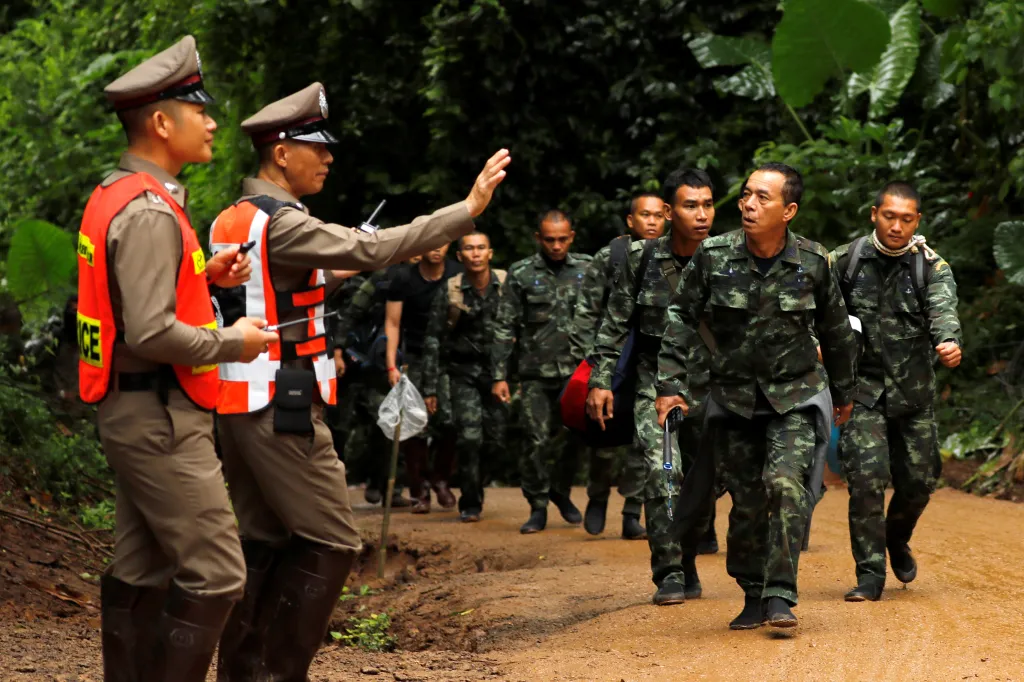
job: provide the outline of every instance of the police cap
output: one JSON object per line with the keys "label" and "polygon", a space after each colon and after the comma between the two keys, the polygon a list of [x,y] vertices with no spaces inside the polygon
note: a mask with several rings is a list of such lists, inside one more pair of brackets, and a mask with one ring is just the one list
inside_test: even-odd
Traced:
{"label": "police cap", "polygon": [[256,114],[243,121],[242,128],[252,139],[254,146],[258,148],[284,139],[331,144],[339,142],[326,128],[328,115],[328,106],[325,91],[322,85],[316,82],[300,91],[266,106]]}
{"label": "police cap", "polygon": [[117,111],[125,111],[163,100],[172,99],[205,105],[214,101],[213,97],[206,92],[203,85],[200,59],[193,36],[189,35],[171,47],[146,60],[108,85],[103,92]]}

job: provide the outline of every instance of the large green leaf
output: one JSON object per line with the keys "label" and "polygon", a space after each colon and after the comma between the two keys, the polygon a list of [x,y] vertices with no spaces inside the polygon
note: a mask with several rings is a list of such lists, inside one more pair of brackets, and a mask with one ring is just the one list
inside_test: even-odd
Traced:
{"label": "large green leaf", "polygon": [[765,41],[755,39],[717,36],[713,34],[704,34],[690,41],[688,45],[700,65],[704,68],[712,68],[724,66],[747,65],[744,69],[730,76],[719,78],[714,81],[715,89],[722,94],[732,94],[754,99],[762,99],[776,95],[771,72],[771,48]]}
{"label": "large green leaf", "polygon": [[1024,221],[1018,220],[1004,222],[998,225],[995,231],[993,253],[998,266],[1002,270],[1009,281],[1018,285],[1024,285]]}
{"label": "large green leaf", "polygon": [[772,65],[776,91],[792,108],[808,105],[823,89],[828,80],[835,76],[845,76],[847,72],[868,73],[877,65],[890,40],[891,32],[886,16],[880,9],[859,0],[789,0],[785,5],[785,13],[776,30],[772,45]]}
{"label": "large green leaf", "polygon": [[863,92],[870,92],[869,118],[878,119],[889,113],[896,104],[914,74],[920,49],[919,41],[920,11],[916,0],[911,0],[901,6],[890,18],[891,40],[879,62],[869,75],[857,74],[851,76],[849,86],[850,94],[854,96]]}
{"label": "large green leaf", "polygon": [[921,61],[920,71],[922,76],[925,95],[923,102],[924,106],[929,109],[937,108],[950,99],[956,93],[956,86],[943,79],[942,58],[950,38],[950,32],[946,32],[937,36],[932,42]]}
{"label": "large green leaf", "polygon": [[942,18],[949,18],[954,17],[960,14],[963,8],[963,4],[962,0],[922,0],[922,4],[924,9]]}
{"label": "large green leaf", "polygon": [[76,254],[73,237],[57,226],[45,221],[32,219],[24,219],[15,223],[6,265],[7,283],[10,291],[17,300],[28,300],[52,294],[56,295],[66,292],[70,287],[76,264]]}

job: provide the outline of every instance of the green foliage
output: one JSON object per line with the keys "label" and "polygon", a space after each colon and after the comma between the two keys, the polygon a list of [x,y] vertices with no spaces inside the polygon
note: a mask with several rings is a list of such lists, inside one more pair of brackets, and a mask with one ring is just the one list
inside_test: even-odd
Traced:
{"label": "green foliage", "polygon": [[364,584],[359,588],[358,592],[353,593],[347,586],[343,587],[342,593],[339,598],[339,601],[348,601],[363,597],[370,596],[376,593],[376,591],[372,590],[369,586]]}
{"label": "green foliage", "polygon": [[82,525],[87,529],[114,530],[115,510],[114,501],[110,498],[101,500],[94,505],[83,507],[79,513]]}
{"label": "green foliage", "polygon": [[393,650],[397,642],[397,637],[389,633],[391,619],[388,613],[370,614],[364,618],[352,618],[348,620],[349,626],[342,632],[333,631],[329,634],[335,641],[339,641],[348,646],[353,646],[369,652],[384,652]]}
{"label": "green foliage", "polygon": [[998,225],[995,232],[994,255],[997,264],[1011,283],[1024,286],[1024,221],[1018,220],[1004,222]]}
{"label": "green foliage", "polygon": [[747,65],[745,68],[731,76],[719,78],[714,81],[715,88],[721,94],[732,94],[757,100],[776,96],[771,70],[771,48],[765,41],[751,38],[733,38],[718,36],[709,33],[697,37],[690,41],[688,45],[701,67],[706,69],[724,66]]}
{"label": "green foliage", "polygon": [[864,92],[870,92],[870,104],[869,115],[870,119],[878,119],[888,114],[896,105],[915,72],[920,46],[919,36],[920,22],[920,11],[916,0],[911,0],[898,9],[890,16],[891,41],[879,61],[869,74],[855,74],[850,78],[849,85],[850,94],[855,96]]}
{"label": "green foliage", "polygon": [[75,246],[71,235],[57,226],[41,220],[23,219],[14,224],[6,266],[7,289],[21,305],[23,314],[28,313],[38,318],[46,315],[53,306],[62,305],[68,294],[74,290],[72,280],[76,266]]}
{"label": "green foliage", "polygon": [[848,72],[867,73],[877,64],[890,39],[890,30],[884,12],[860,0],[789,0],[784,7],[784,15],[776,30],[772,45],[773,58],[772,65],[776,89],[784,101],[792,107],[802,107],[811,103],[832,77],[844,77]]}

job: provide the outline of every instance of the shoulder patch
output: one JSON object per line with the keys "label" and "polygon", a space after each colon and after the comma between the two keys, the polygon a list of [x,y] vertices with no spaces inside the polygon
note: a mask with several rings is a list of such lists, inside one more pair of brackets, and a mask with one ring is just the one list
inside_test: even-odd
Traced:
{"label": "shoulder patch", "polygon": [[572,256],[581,261],[585,262],[589,262],[593,260],[593,256],[587,254],[577,253]]}
{"label": "shoulder patch", "polygon": [[730,234],[724,234],[705,238],[701,243],[704,250],[715,248],[720,248],[729,246],[731,241]]}
{"label": "shoulder patch", "polygon": [[630,252],[642,251],[644,247],[646,240],[638,239],[639,240],[632,241],[630,245]]}
{"label": "shoulder patch", "polygon": [[802,237],[798,237],[797,242],[798,249],[816,254],[822,258],[827,260],[829,255],[828,251],[819,243]]}

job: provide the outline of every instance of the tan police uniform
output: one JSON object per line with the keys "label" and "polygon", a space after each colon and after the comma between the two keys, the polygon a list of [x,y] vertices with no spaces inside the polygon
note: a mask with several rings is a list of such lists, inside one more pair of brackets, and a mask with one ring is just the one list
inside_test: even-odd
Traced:
{"label": "tan police uniform", "polygon": [[[275,405],[244,413],[226,414],[218,404],[218,425],[230,493],[239,522],[249,572],[246,593],[227,626],[221,646],[218,680],[248,680],[255,664],[268,667],[282,679],[304,680],[310,662],[322,640],[334,605],[361,544],[351,510],[344,467],[333,446],[330,430],[323,420],[323,397],[315,389],[312,411],[313,433],[308,436],[274,432]],[[460,202],[402,226],[369,234],[312,217],[300,200],[270,181],[251,177],[242,181],[242,202],[263,196],[278,201],[266,225],[265,250],[254,249],[254,264],[258,258],[277,295],[306,288],[315,269],[374,270],[452,242],[475,228],[465,203]],[[315,84],[267,107],[241,124],[258,149],[284,139],[315,144],[336,142],[326,129],[327,105],[322,85]],[[296,341],[308,333],[305,323],[281,329],[282,342]],[[304,358],[282,362],[282,366],[311,368],[316,359]],[[279,323],[302,318],[309,312],[304,309],[282,313]],[[290,600],[295,610],[278,609],[271,616],[266,605]],[[228,211],[220,215],[211,236],[212,248],[219,248],[217,226]],[[313,591],[323,596],[302,605],[300,595]],[[285,567],[305,562],[306,570],[290,573]],[[266,579],[273,565],[277,567],[273,579]]]}
{"label": "tan police uniform", "polygon": [[[99,432],[106,457],[116,477],[115,554],[102,583],[105,680],[141,681],[144,666],[147,680],[202,680],[231,603],[242,594],[245,576],[244,562],[220,466],[214,450],[212,413],[198,408],[174,382],[169,364],[204,366],[239,358],[243,347],[241,330],[192,327],[176,319],[176,277],[183,255],[182,233],[175,210],[159,195],[147,191],[131,201],[110,223],[107,239],[110,298],[119,338],[113,348],[113,369],[108,392],[98,409]],[[118,113],[168,98],[201,104],[212,101],[202,86],[195,40],[189,36],[112,82],[104,91]],[[152,176],[183,209],[188,195],[182,184],[159,166],[125,152],[117,168],[100,186],[107,187],[135,172]]]}

